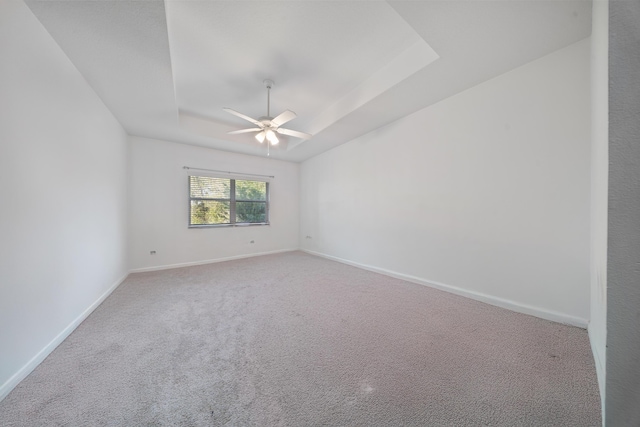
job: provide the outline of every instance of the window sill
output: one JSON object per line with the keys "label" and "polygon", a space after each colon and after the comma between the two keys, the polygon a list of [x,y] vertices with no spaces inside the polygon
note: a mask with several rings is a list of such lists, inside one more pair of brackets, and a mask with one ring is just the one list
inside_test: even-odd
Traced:
{"label": "window sill", "polygon": [[243,223],[241,224],[207,224],[189,225],[188,228],[196,229],[201,228],[217,228],[238,227],[243,227],[264,226],[268,226],[271,224],[269,223]]}

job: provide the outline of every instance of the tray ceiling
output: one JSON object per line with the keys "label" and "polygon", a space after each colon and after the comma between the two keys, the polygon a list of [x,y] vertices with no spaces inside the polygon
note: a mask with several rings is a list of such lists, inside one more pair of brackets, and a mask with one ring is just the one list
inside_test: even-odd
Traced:
{"label": "tray ceiling", "polygon": [[302,161],[473,86],[590,35],[591,3],[586,1],[229,1],[48,1],[28,0],[27,4],[129,134],[262,156],[267,152],[250,134],[230,136],[226,132],[248,126],[246,122],[221,110],[226,106],[255,118],[266,114],[266,91],[262,82],[268,78],[276,82],[271,94],[271,115],[290,109],[299,114],[287,127],[315,135],[307,141],[290,138],[271,151],[271,157],[291,161]]}

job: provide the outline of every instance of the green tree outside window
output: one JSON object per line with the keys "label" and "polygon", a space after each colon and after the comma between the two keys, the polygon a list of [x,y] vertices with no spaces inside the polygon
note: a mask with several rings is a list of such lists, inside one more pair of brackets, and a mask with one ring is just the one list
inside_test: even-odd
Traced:
{"label": "green tree outside window", "polygon": [[268,197],[269,183],[261,181],[241,180],[199,176],[189,176],[190,204],[190,226],[198,226],[232,224],[268,224]]}

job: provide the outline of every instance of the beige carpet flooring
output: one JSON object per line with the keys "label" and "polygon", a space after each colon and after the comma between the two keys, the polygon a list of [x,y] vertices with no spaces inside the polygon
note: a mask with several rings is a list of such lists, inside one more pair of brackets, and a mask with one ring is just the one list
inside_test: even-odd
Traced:
{"label": "beige carpet flooring", "polygon": [[509,311],[450,294],[298,252],[294,252],[207,265],[132,275],[0,404],[0,425],[5,426],[502,426],[601,426],[599,398],[594,366],[586,331]]}

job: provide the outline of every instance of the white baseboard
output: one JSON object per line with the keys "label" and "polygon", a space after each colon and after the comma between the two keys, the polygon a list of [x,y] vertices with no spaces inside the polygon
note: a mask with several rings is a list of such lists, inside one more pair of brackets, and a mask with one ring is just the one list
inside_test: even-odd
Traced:
{"label": "white baseboard", "polygon": [[513,311],[568,325],[575,326],[585,329],[588,324],[588,320],[553,311],[528,305],[474,291],[464,289],[438,282],[400,273],[393,271],[351,261],[337,257],[305,249],[300,249],[301,251],[349,265],[391,277],[434,288],[469,298]]}
{"label": "white baseboard", "polygon": [[249,254],[213,259],[191,262],[173,264],[150,267],[138,268],[130,270],[131,273],[147,272],[154,271],[178,268],[200,265],[215,263],[234,260],[254,257],[300,250],[297,248],[290,249],[284,249],[272,251]]}
{"label": "white baseboard", "polygon": [[601,404],[602,421],[604,427],[605,417],[605,396],[606,386],[605,388],[606,375],[605,362],[604,364],[603,356],[594,344],[596,341],[593,336],[591,325],[590,323],[587,329],[592,352],[593,353],[596,370],[597,379],[599,388]]}
{"label": "white baseboard", "polygon": [[129,272],[119,279],[93,303],[75,319],[16,373],[0,386],[0,402],[25,378],[59,345],[101,304],[127,277]]}
{"label": "white baseboard", "polygon": [[221,258],[217,259],[183,263],[177,264],[151,267],[147,268],[133,269],[118,280],[81,314],[75,319],[16,373],[0,386],[0,402],[25,378],[59,345],[112,293],[127,277],[131,273],[161,270],[213,263],[273,254],[299,250],[295,248],[258,253]]}

